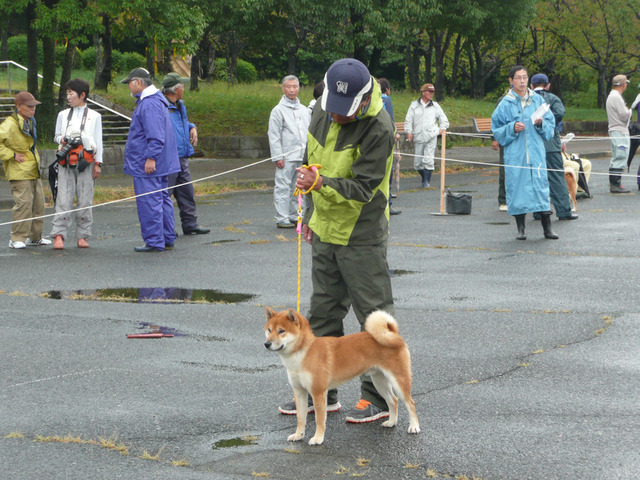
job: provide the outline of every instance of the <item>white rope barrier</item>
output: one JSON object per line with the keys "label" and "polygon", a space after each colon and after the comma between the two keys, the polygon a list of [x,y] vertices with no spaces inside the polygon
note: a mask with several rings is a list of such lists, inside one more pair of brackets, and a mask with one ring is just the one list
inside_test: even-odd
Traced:
{"label": "white rope barrier", "polygon": [[180,184],[128,197],[114,200],[92,205],[85,207],[72,209],[60,212],[55,212],[51,214],[47,214],[40,216],[19,220],[0,223],[0,227],[8,225],[52,217],[58,215],[62,215],[96,208],[115,204],[130,201],[142,196],[151,195],[160,192],[203,181],[232,173],[264,163],[278,157],[283,157],[299,150],[298,148],[291,151],[272,157],[267,158],[253,163],[215,174]]}
{"label": "white rope barrier", "polygon": [[[72,209],[65,211],[53,213],[21,220],[0,223],[0,227],[18,223],[52,217],[58,215],[62,215],[134,200],[139,197],[149,195],[179,187],[204,181],[232,173],[264,163],[278,157],[283,157],[299,150],[294,148],[294,150],[226,171],[169,187],[156,190],[133,196],[92,205],[85,207]],[[518,166],[487,162],[471,161],[445,157],[445,161],[481,166],[512,168],[527,169],[536,170],[540,176],[542,171],[547,171],[564,172],[564,170],[554,169],[542,169],[538,167]],[[453,132],[447,131],[447,135],[455,135],[465,137],[487,139],[492,138],[492,134],[478,133],[471,133]],[[609,137],[575,136],[570,140],[574,142],[581,141],[600,141],[618,137]],[[621,174],[622,177],[637,178],[637,174]],[[608,176],[608,173],[601,173],[592,171],[590,175],[601,175]],[[402,153],[403,156],[415,157],[420,155],[406,153]],[[632,136],[631,139],[640,139],[640,136]]]}

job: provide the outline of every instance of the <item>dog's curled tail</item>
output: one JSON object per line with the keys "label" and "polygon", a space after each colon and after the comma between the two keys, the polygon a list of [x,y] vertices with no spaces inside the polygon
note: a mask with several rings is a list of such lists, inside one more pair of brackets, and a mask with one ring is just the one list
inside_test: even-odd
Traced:
{"label": "dog's curled tail", "polygon": [[386,347],[397,347],[402,345],[405,343],[399,333],[397,321],[389,314],[381,310],[379,310],[370,314],[365,321],[365,330],[370,333],[379,344]]}

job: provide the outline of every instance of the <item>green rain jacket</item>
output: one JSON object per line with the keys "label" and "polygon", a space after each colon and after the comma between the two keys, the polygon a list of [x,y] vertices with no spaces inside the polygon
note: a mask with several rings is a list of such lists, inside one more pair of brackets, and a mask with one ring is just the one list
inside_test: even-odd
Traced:
{"label": "green rain jacket", "polygon": [[379,84],[374,81],[374,89],[369,107],[363,116],[345,125],[336,124],[321,107],[321,102],[316,103],[309,128],[305,163],[310,165],[317,164],[321,166],[322,186],[318,191],[312,191],[312,203],[305,216],[305,221],[322,242],[340,245],[376,245],[386,241],[388,234],[389,215],[388,210],[389,180],[393,157],[395,127],[389,115],[384,109]]}

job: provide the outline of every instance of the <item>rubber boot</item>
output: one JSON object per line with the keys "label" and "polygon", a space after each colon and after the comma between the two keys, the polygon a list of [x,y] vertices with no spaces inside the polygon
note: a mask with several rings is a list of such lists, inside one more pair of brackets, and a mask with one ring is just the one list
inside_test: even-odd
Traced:
{"label": "rubber boot", "polygon": [[430,187],[430,182],[433,171],[434,170],[430,170],[426,169],[425,171],[424,169],[425,175],[426,185],[422,185],[426,188]]}
{"label": "rubber boot", "polygon": [[427,188],[429,185],[429,183],[426,177],[426,170],[424,169],[418,170],[418,171],[421,177],[421,185],[423,188]]}
{"label": "rubber boot", "polygon": [[543,229],[545,238],[550,239],[559,239],[558,235],[553,232],[551,228],[551,216],[549,212],[540,212],[540,216],[541,222]]}
{"label": "rubber boot", "polygon": [[610,169],[609,172],[610,189],[610,193],[618,194],[619,193],[631,193],[631,191],[625,188],[621,184],[621,177],[622,169]]}
{"label": "rubber boot", "polygon": [[517,228],[517,234],[516,239],[521,240],[526,240],[525,226],[525,222],[526,214],[521,214],[519,215],[515,215],[515,217]]}

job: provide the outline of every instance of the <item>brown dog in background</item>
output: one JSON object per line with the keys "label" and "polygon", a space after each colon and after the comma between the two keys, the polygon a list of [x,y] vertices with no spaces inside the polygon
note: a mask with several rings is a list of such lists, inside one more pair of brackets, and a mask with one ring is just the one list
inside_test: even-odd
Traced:
{"label": "brown dog in background", "polygon": [[308,395],[312,395],[316,417],[316,432],[309,442],[310,446],[323,444],[326,425],[326,404],[328,391],[364,373],[370,375],[374,385],[389,407],[389,419],[383,423],[384,428],[396,426],[398,415],[398,399],[394,392],[404,401],[410,417],[408,433],[419,433],[420,429],[411,390],[412,381],[410,355],[407,345],[399,334],[397,322],[391,315],[382,311],[375,311],[366,318],[365,331],[340,337],[315,337],[306,318],[291,309],[277,313],[266,306],[265,347],[279,354],[287,370],[288,378],[294,392],[297,414],[297,431],[288,437],[288,441],[298,441],[304,438],[308,404]]}
{"label": "brown dog in background", "polygon": [[565,166],[564,169],[564,175],[570,197],[571,209],[575,213],[577,210],[576,194],[578,187],[576,175],[575,170],[569,166]]}

